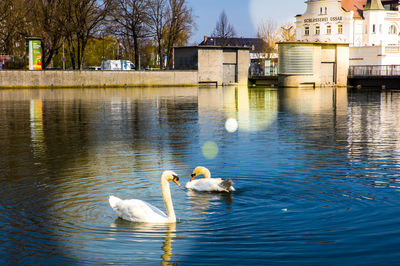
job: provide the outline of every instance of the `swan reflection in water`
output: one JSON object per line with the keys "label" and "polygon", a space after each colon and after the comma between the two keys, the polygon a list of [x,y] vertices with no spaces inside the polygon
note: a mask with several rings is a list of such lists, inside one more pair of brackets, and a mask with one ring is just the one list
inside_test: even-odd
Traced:
{"label": "swan reflection in water", "polygon": [[232,193],[228,193],[222,192],[224,193],[216,192],[199,192],[192,190],[187,190],[186,195],[191,199],[192,205],[192,209],[201,213],[210,208],[211,205],[220,204],[224,204],[228,206],[232,205],[233,199],[233,195]]}
{"label": "swan reflection in water", "polygon": [[177,265],[177,262],[171,261],[172,253],[172,244],[173,240],[176,236],[176,223],[159,224],[151,223],[144,223],[132,222],[117,218],[110,226],[114,228],[125,229],[125,230],[133,233],[137,237],[142,237],[151,238],[160,236],[163,240],[161,248],[163,252],[161,256],[162,261],[162,265],[168,266]]}

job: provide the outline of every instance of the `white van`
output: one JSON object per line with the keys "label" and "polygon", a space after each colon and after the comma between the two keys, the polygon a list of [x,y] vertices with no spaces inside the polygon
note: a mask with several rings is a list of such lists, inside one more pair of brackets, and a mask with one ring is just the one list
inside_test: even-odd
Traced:
{"label": "white van", "polygon": [[134,70],[135,68],[134,64],[131,61],[127,60],[107,60],[103,61],[101,66],[101,70],[123,70],[121,71],[130,70]]}

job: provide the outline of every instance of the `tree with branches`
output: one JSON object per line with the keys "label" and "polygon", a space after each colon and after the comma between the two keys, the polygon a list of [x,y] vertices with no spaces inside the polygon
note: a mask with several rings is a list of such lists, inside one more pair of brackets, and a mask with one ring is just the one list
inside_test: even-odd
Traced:
{"label": "tree with branches", "polygon": [[290,22],[283,24],[280,28],[280,37],[281,41],[295,41],[296,39],[296,29],[294,24]]}
{"label": "tree with branches", "polygon": [[42,47],[43,51],[42,64],[43,69],[46,69],[52,61],[54,57],[58,52],[62,45],[64,38],[64,26],[66,25],[67,21],[66,17],[63,15],[63,11],[60,8],[65,0],[31,0],[29,4],[31,5],[31,14],[28,16],[34,29],[34,36],[41,37],[42,41]]}
{"label": "tree with branches", "polygon": [[140,54],[139,50],[140,40],[148,37],[149,35],[148,25],[150,6],[150,0],[116,0],[112,13],[112,20],[117,23],[116,33],[124,37],[128,44],[132,44],[134,53],[134,59],[135,65],[139,67],[139,58]]}
{"label": "tree with branches", "polygon": [[112,0],[69,0],[64,3],[63,8],[67,23],[64,28],[65,30],[64,34],[68,43],[68,48],[73,69],[83,69],[83,66],[85,50],[89,38],[92,38],[109,13],[112,4]]}
{"label": "tree with branches", "polygon": [[173,50],[174,46],[179,45],[185,45],[195,25],[193,18],[192,9],[187,6],[187,0],[169,0],[169,3],[167,11],[167,21],[166,44],[167,67],[171,69],[173,62]]}
{"label": "tree with branches", "polygon": [[28,4],[28,0],[0,0],[0,53],[7,54],[20,54],[24,53],[25,49],[25,40],[24,38],[28,35],[32,33],[28,31],[27,23],[27,19],[30,9]]}
{"label": "tree with branches", "polygon": [[258,38],[259,38],[263,39],[266,44],[265,48],[265,52],[268,56],[268,58],[271,58],[272,54],[277,52],[276,45],[277,42],[279,42],[279,36],[278,29],[277,25],[274,20],[271,19],[267,19],[258,25],[257,34]]}
{"label": "tree with branches", "polygon": [[[150,0],[149,13],[149,26],[157,51],[158,57],[161,61],[164,56],[164,48],[167,31],[167,26],[166,28],[167,22],[167,0]],[[160,62],[159,67],[162,68],[162,64]]]}
{"label": "tree with branches", "polygon": [[234,28],[232,24],[230,23],[226,14],[224,10],[223,10],[219,17],[218,22],[217,20],[216,26],[212,34],[213,38],[214,37],[226,38],[235,37],[236,33]]}

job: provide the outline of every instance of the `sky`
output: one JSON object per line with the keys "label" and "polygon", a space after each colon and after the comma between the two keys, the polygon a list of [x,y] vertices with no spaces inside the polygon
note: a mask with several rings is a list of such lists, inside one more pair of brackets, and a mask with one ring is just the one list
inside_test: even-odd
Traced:
{"label": "sky", "polygon": [[304,14],[306,7],[305,0],[219,0],[188,0],[188,4],[192,7],[197,27],[189,41],[190,45],[201,43],[205,35],[210,36],[215,27],[217,20],[223,9],[227,15],[229,21],[230,21],[239,37],[256,37],[257,26],[262,20],[273,19],[278,25],[282,25],[288,22],[294,22],[296,14]]}

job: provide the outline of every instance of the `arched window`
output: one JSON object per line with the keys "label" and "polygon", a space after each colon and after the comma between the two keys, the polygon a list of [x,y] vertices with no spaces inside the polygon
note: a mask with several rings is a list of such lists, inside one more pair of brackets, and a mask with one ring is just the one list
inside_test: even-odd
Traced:
{"label": "arched window", "polygon": [[339,24],[338,27],[338,34],[343,34],[343,25]]}
{"label": "arched window", "polygon": [[331,29],[331,25],[327,25],[326,32],[327,35],[330,35],[332,31]]}
{"label": "arched window", "polygon": [[397,30],[395,25],[391,25],[389,28],[389,34],[396,34],[397,32]]}

